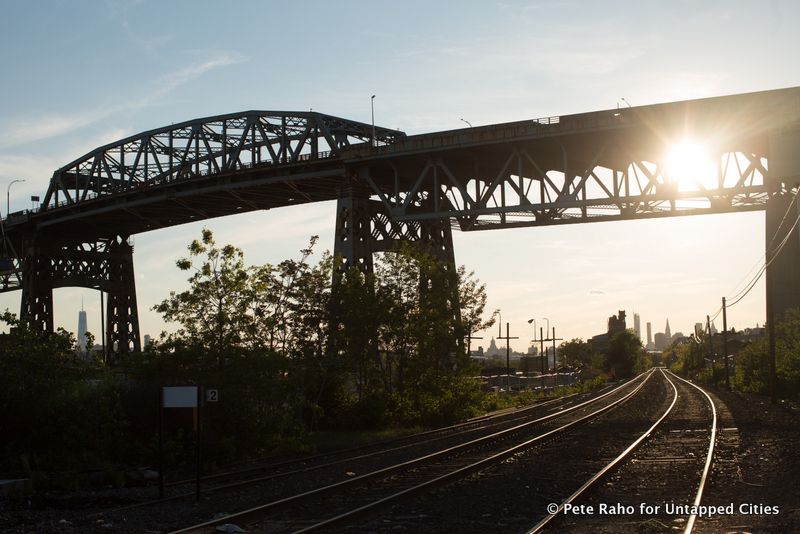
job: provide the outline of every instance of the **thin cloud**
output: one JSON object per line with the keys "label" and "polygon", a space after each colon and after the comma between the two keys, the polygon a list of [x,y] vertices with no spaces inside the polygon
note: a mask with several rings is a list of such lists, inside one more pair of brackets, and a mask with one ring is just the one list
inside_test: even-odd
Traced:
{"label": "thin cloud", "polygon": [[105,105],[79,114],[59,115],[48,114],[44,116],[20,118],[5,121],[7,126],[0,131],[0,148],[5,148],[61,135],[86,127],[116,113],[144,108],[154,104],[179,87],[217,68],[228,66],[246,61],[245,57],[237,53],[214,52],[210,56],[191,64],[179,70],[160,77],[150,88],[141,91],[147,95],[138,99],[129,100],[122,104]]}
{"label": "thin cloud", "polygon": [[589,296],[604,296],[607,294],[605,290],[599,289],[591,289],[587,292]]}

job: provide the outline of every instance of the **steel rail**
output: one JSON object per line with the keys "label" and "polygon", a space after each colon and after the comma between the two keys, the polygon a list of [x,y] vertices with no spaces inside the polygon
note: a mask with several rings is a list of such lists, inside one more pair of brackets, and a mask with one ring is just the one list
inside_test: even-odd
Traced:
{"label": "steel rail", "polygon": [[369,512],[402,498],[410,496],[443,484],[455,478],[461,478],[482,468],[490,466],[526,449],[537,442],[566,430],[578,424],[598,416],[622,404],[639,392],[652,375],[652,373],[648,373],[646,378],[633,390],[621,398],[591,413],[551,430],[478,461],[454,470],[422,483],[331,518],[296,531],[295,534],[310,532],[331,527]]}
{"label": "steel rail", "polygon": [[697,516],[696,511],[700,505],[705,485],[712,462],[716,439],[717,429],[717,412],[713,401],[706,391],[690,381],[676,375],[669,370],[670,374],[695,388],[705,396],[711,406],[712,414],[712,426],[709,446],[703,471],[696,495],[693,504],[693,509],[695,512],[690,515],[684,530],[684,534],[690,534],[694,526]]}
{"label": "steel rail", "polygon": [[[661,368],[660,370],[673,388],[674,396],[671,404],[661,417],[643,434],[619,455],[599,471],[559,505],[558,509],[553,513],[549,514],[527,532],[529,534],[538,533],[555,518],[562,514],[565,505],[573,502],[587,490],[599,481],[640,446],[643,441],[665,420],[676,404],[678,397],[677,387]],[[692,386],[705,395],[712,408],[712,427],[709,448],[707,454],[704,468],[694,503],[695,509],[699,506],[712,459],[716,437],[717,417],[715,406],[709,395],[703,390],[694,384],[676,375],[670,371],[666,371],[672,376]],[[695,523],[696,513],[692,513],[687,522],[684,534],[690,534]]]}
{"label": "steel rail", "polygon": [[540,532],[544,527],[563,512],[565,505],[573,502],[579,497],[588,489],[596,483],[621,462],[629,456],[646,438],[650,436],[655,429],[660,426],[675,406],[678,398],[678,394],[677,389],[670,379],[664,375],[672,387],[674,395],[671,403],[667,409],[655,423],[621,453],[594,475],[561,503],[556,511],[549,514],[528,531],[528,534]]}
{"label": "steel rail", "polygon": [[[544,416],[529,422],[416,458],[341,481],[274,501],[216,519],[170,532],[170,534],[180,534],[198,531],[233,521],[250,521],[259,519],[266,513],[303,500],[335,491],[347,486],[385,476],[408,469],[424,462],[432,460],[481,444],[494,441],[528,427],[557,418],[599,401],[629,385],[646,374],[645,379],[631,392],[611,404],[577,420],[545,433],[501,453],[509,453],[504,458],[522,448],[608,410],[626,400],[639,391],[652,375],[652,373],[644,373],[601,395],[556,413]],[[367,509],[385,504],[387,497],[349,513],[363,513]],[[452,471],[449,475],[444,475],[418,486],[419,489],[426,488],[433,483],[454,476]],[[489,458],[468,466],[483,465],[489,460],[496,461],[499,455],[495,454]],[[321,527],[329,525],[328,521],[345,519],[338,516],[318,525]],[[410,490],[405,490],[389,498],[398,498],[407,494]],[[461,474],[465,468],[455,471]]]}
{"label": "steel rail", "polygon": [[[562,401],[567,401],[581,394],[575,393],[562,397],[552,398],[536,404],[499,413],[480,416],[452,425],[333,451],[326,452],[290,460],[224,472],[201,477],[201,481],[208,481],[226,477],[233,477],[270,469],[283,468],[329,457],[334,457],[345,454],[355,453],[362,450],[425,437],[439,433],[454,432],[439,436],[353,456],[349,456],[336,460],[259,477],[204,488],[202,492],[207,493],[253,485],[275,479],[306,473],[351,461],[377,456],[458,436],[461,428],[469,426],[474,427],[461,432],[462,435],[483,430],[525,418],[525,413],[543,408]],[[196,496],[196,490],[119,507],[98,513],[111,513],[152,506]],[[197,483],[195,478],[169,482],[166,486],[172,487]],[[489,425],[479,426],[487,421]],[[501,421],[492,422],[495,418]]]}

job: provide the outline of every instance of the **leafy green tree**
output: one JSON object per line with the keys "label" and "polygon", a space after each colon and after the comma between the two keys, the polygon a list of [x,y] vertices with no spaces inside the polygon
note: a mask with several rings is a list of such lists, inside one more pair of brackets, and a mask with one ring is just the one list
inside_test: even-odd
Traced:
{"label": "leafy green tree", "polygon": [[614,335],[611,339],[606,353],[605,366],[605,370],[608,371],[618,378],[627,378],[633,376],[635,370],[642,366],[642,356],[643,348],[640,339],[632,331],[625,330]]}
{"label": "leafy green tree", "polygon": [[699,337],[691,336],[689,341],[671,345],[662,353],[662,359],[669,364],[671,369],[675,372],[689,378],[697,378],[698,374],[706,368],[706,361],[708,357],[708,345],[707,338],[703,333]]}
{"label": "leafy green tree", "polygon": [[769,390],[769,361],[766,340],[758,340],[743,348],[735,357],[735,371],[732,378],[732,385],[735,389],[744,393],[766,394]]}
{"label": "leafy green tree", "polygon": [[[797,397],[800,390],[800,309],[791,309],[784,314],[781,321],[776,324],[776,363],[777,395],[784,397]],[[732,381],[734,388],[745,393],[767,394],[770,390],[768,343],[765,338],[751,343],[739,352],[735,359],[735,370]]]}
{"label": "leafy green tree", "polygon": [[778,377],[778,388],[781,395],[787,397],[795,397],[800,396],[800,309],[795,308],[785,311],[781,321],[776,326],[776,373]]}
{"label": "leafy green tree", "polygon": [[232,348],[241,346],[244,334],[251,331],[252,316],[247,313],[247,304],[249,275],[244,265],[242,251],[230,245],[218,248],[211,231],[203,228],[201,240],[195,240],[188,246],[189,256],[178,260],[176,264],[182,271],[194,271],[188,279],[189,289],[179,293],[171,292],[169,297],[153,308],[163,314],[165,320],[179,323],[180,327],[173,340],[178,339],[190,343],[202,351],[203,355],[215,361],[219,368],[223,368],[226,356]]}
{"label": "leafy green tree", "polygon": [[592,354],[591,347],[589,343],[579,338],[574,338],[571,340],[562,342],[558,350],[564,362],[568,365],[592,366]]}

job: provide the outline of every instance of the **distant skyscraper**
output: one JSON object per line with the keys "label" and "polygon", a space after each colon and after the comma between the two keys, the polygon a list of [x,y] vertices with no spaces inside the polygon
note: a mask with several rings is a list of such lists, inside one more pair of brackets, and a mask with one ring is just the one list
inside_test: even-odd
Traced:
{"label": "distant skyscraper", "polygon": [[145,334],[144,337],[144,347],[142,348],[145,348],[149,346],[151,342],[151,337],[149,334]]}
{"label": "distant skyscraper", "polygon": [[497,346],[494,338],[492,336],[490,343],[490,345],[485,354],[490,357],[499,355],[499,350]]}
{"label": "distant skyscraper", "polygon": [[652,327],[650,322],[646,322],[647,338],[647,346],[645,346],[649,349],[653,349],[652,331]]}
{"label": "distant skyscraper", "polygon": [[634,331],[637,337],[641,340],[641,332],[640,317],[638,313],[634,313]]}
{"label": "distant skyscraper", "polygon": [[655,333],[655,349],[659,351],[663,351],[665,349],[669,346],[669,340],[665,333]]}
{"label": "distant skyscraper", "polygon": [[82,304],[82,308],[79,312],[78,322],[77,337],[77,344],[79,352],[86,353],[87,351],[87,340],[86,336],[87,328],[87,315],[83,308]]}
{"label": "distant skyscraper", "polygon": [[664,330],[665,337],[669,343],[669,339],[670,341],[672,337],[668,319],[667,319],[666,323],[665,332]]}
{"label": "distant skyscraper", "polygon": [[698,322],[699,323],[695,323],[694,332],[696,337],[700,336],[704,331],[704,328],[702,323]]}

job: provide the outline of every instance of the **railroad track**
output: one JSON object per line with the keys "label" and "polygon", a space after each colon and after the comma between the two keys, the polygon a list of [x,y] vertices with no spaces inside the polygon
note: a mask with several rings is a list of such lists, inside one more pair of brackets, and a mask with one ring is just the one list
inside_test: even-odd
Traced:
{"label": "railroad track", "polygon": [[313,489],[271,501],[249,509],[178,530],[173,532],[198,532],[213,531],[214,527],[227,523],[246,525],[253,531],[282,531],[299,529],[304,532],[329,528],[353,521],[364,514],[372,513],[393,503],[462,477],[559,436],[569,429],[599,416],[620,405],[638,393],[654,373],[649,372],[595,398],[560,408],[557,412],[540,416],[507,428],[372,471],[367,472],[336,483],[318,486]]}
{"label": "railroad track", "polygon": [[638,531],[645,526],[659,530],[672,530],[679,528],[686,534],[692,532],[702,505],[703,493],[712,462],[717,433],[717,410],[711,397],[699,387],[667,371],[661,370],[673,391],[672,400],[657,421],[644,432],[623,451],[599,470],[527,532],[534,533],[549,530],[561,532],[613,532]]}
{"label": "railroad track", "polygon": [[[201,481],[205,484],[202,491],[206,494],[244,488],[248,486],[262,484],[288,477],[295,477],[360,461],[374,461],[380,464],[384,457],[413,454],[413,450],[423,447],[443,447],[463,441],[465,437],[486,434],[527,421],[536,415],[565,409],[598,392],[583,394],[574,394],[545,400],[526,407],[480,416],[457,424],[357,446],[275,462],[264,462],[250,467],[237,469],[202,477]],[[138,508],[154,507],[170,502],[195,498],[195,478],[167,482],[168,495],[163,498],[143,501],[115,508],[101,513],[118,513]]]}
{"label": "railroad track", "polygon": [[[270,462],[203,478],[203,493],[200,502],[195,502],[194,480],[177,481],[167,488],[167,498],[146,500],[120,505],[121,496],[117,498],[114,508],[99,500],[100,507],[88,501],[81,505],[87,511],[79,516],[67,516],[71,524],[88,528],[99,523],[129,526],[122,528],[125,532],[161,531],[212,516],[221,512],[231,512],[254,506],[267,499],[276,500],[288,495],[351,478],[354,471],[360,473],[394,464],[430,451],[448,447],[458,442],[514,426],[539,416],[559,411],[597,395],[614,386],[606,386],[593,392],[569,395],[545,400],[524,408],[503,411],[478,417],[455,425],[359,446],[276,462]],[[42,524],[46,525],[48,520],[43,518]]]}

